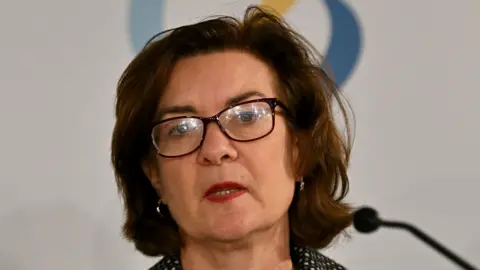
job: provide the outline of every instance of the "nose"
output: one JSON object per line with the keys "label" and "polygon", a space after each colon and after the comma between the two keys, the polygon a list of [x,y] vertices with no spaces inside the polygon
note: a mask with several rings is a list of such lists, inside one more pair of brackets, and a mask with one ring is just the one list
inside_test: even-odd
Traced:
{"label": "nose", "polygon": [[233,161],[238,157],[238,153],[234,147],[233,148],[232,142],[222,131],[219,126],[215,123],[210,123],[206,127],[204,140],[200,149],[198,157],[198,162],[203,165],[219,165],[227,161]]}

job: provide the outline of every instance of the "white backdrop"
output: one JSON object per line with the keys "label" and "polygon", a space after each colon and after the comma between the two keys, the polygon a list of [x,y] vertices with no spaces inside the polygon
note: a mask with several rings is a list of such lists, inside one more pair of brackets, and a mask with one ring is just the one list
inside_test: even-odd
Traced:
{"label": "white backdrop", "polygon": [[[129,26],[130,0],[79,1],[51,0],[0,1],[0,139],[0,270],[72,269],[145,269],[157,260],[141,256],[120,235],[122,212],[109,160],[109,146],[113,120],[113,98],[117,78],[134,55]],[[343,85],[356,113],[357,120],[356,139],[351,170],[351,193],[348,199],[357,205],[366,204],[374,206],[386,217],[411,221],[480,267],[480,173],[479,169],[480,135],[480,94],[478,86],[480,55],[480,4],[479,0],[431,1],[406,0],[400,1],[345,1],[355,13],[361,25],[362,49],[354,72]],[[367,236],[354,233],[351,241],[342,241],[325,252],[350,269],[456,269],[451,264],[406,233],[386,230]],[[326,3],[339,1],[297,0],[286,14],[289,21],[322,51],[327,50],[331,26]],[[261,1],[193,0],[168,0],[165,4],[161,21],[165,28],[192,22],[204,16],[222,12],[239,14],[246,5]],[[284,1],[269,1],[280,7]]]}

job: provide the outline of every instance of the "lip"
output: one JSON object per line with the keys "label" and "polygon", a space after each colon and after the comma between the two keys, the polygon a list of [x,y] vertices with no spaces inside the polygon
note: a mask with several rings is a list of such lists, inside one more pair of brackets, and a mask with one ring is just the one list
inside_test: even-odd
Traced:
{"label": "lip", "polygon": [[[246,187],[238,183],[234,182],[222,182],[213,185],[206,191],[204,197],[208,200],[214,202],[225,202],[233,199],[237,197],[242,195],[248,191]],[[238,191],[225,195],[214,195],[214,193],[220,190],[225,189],[230,189],[228,188],[234,189],[238,189]]]}

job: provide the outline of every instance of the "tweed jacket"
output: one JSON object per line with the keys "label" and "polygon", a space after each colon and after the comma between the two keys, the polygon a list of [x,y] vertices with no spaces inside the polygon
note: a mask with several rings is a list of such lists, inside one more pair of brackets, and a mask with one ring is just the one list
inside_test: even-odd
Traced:
{"label": "tweed jacket", "polygon": [[[346,268],[327,257],[318,252],[316,249],[299,247],[294,246],[291,250],[291,256],[294,266],[294,270],[346,270]],[[182,270],[179,256],[167,256],[162,258],[159,262],[148,270]]]}

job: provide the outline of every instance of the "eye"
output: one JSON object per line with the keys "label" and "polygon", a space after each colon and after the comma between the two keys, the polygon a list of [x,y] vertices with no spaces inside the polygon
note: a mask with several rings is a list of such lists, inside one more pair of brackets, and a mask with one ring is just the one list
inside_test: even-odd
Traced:
{"label": "eye", "polygon": [[191,134],[201,130],[201,121],[200,123],[198,119],[189,118],[185,118],[180,120],[175,120],[167,122],[165,126],[165,130],[164,134],[171,137],[189,136]]}
{"label": "eye", "polygon": [[170,136],[183,135],[187,133],[190,129],[190,128],[187,124],[183,123],[178,125],[169,130],[168,135]]}
{"label": "eye", "polygon": [[246,123],[251,122],[257,119],[257,114],[255,112],[251,111],[242,111],[244,112],[240,112],[238,115],[239,120]]}

